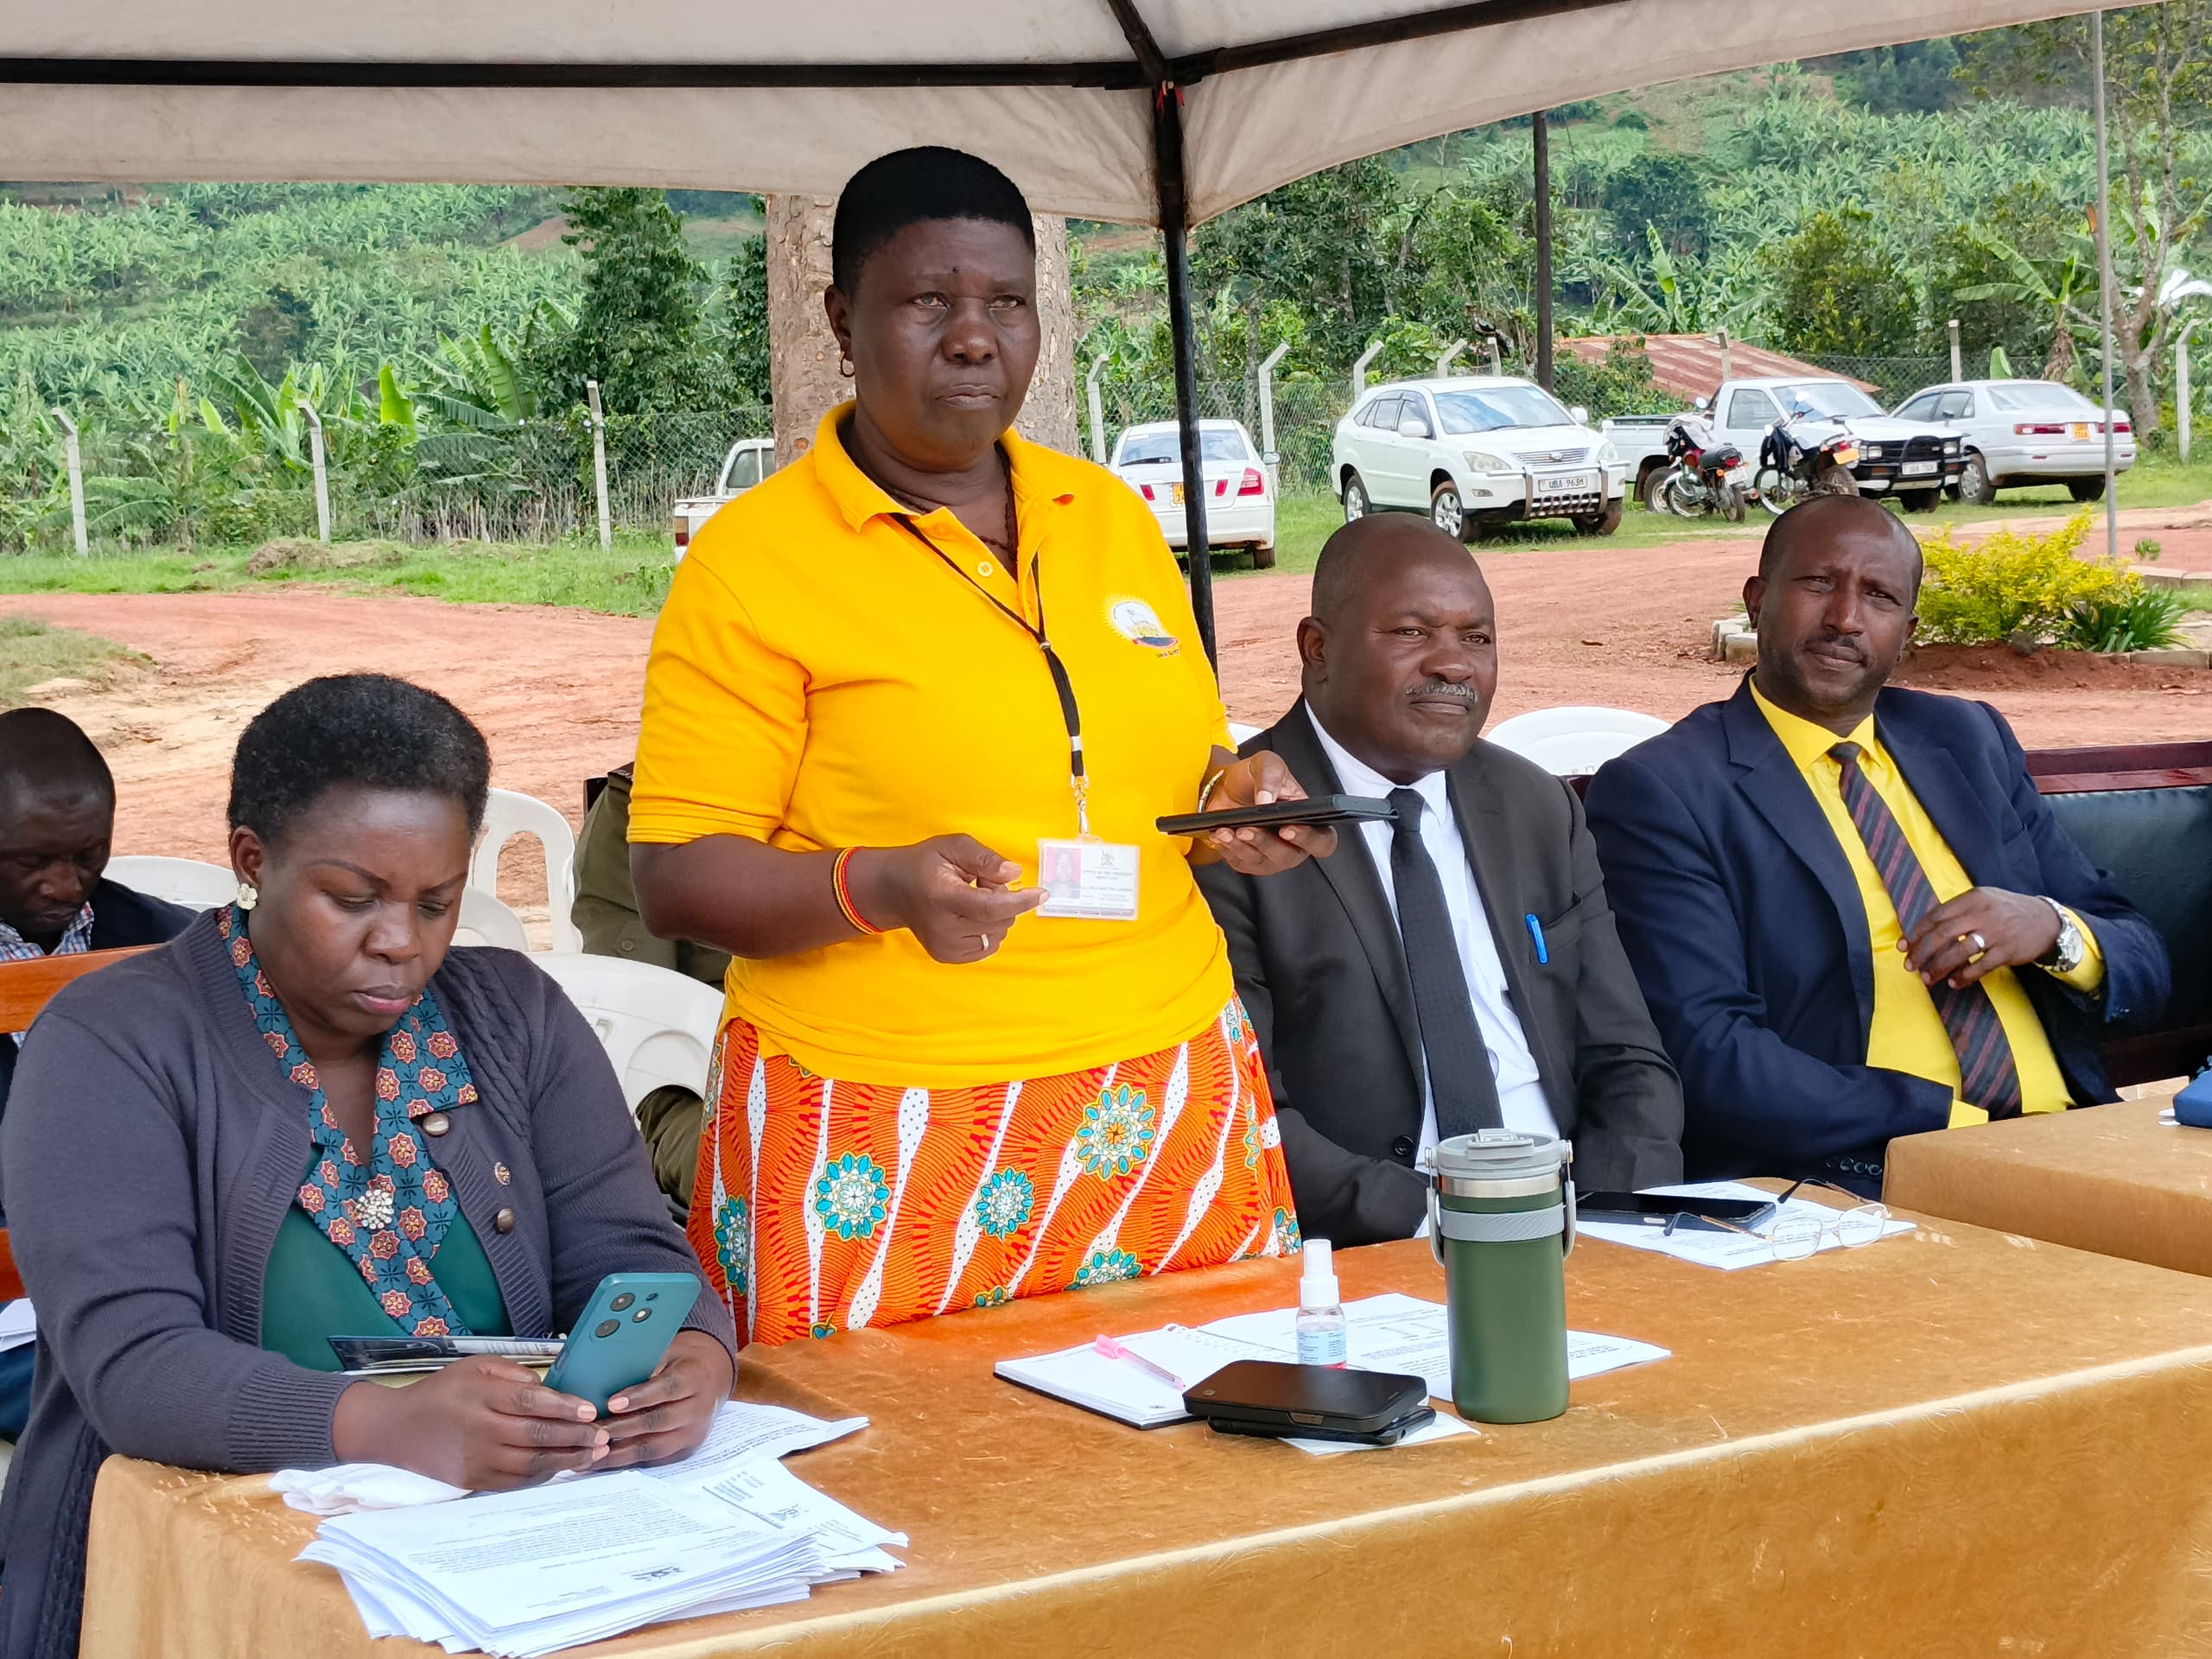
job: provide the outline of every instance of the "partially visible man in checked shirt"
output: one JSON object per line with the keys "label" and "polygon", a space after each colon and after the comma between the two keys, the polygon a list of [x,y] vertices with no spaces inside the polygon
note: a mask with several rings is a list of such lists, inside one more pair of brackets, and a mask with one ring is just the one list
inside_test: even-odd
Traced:
{"label": "partially visible man in checked shirt", "polygon": [[[194,912],[103,880],[113,827],[116,793],[111,774],[96,747],[74,722],[54,710],[29,707],[0,714],[0,962],[165,942],[194,920]],[[35,1349],[27,1345],[0,1353],[0,1440],[14,1440],[24,1424]],[[4,1112],[22,1034],[0,1035],[0,1114]],[[0,1170],[0,1203],[4,1203],[4,1170]]]}
{"label": "partially visible man in checked shirt", "polygon": [[1744,599],[1758,630],[1758,664],[1732,699],[1707,706],[1599,770],[1586,805],[1620,934],[1685,1092],[1685,1173],[1691,1180],[1751,1173],[1821,1177],[1870,1194],[1879,1191],[1888,1141],[1902,1135],[2113,1100],[2096,1044],[2112,1028],[2155,1020],[2169,993],[2170,964],[2158,934],[2064,835],[2036,789],[2009,726],[1989,705],[1886,686],[1912,632],[1923,565],[1918,543],[1898,518],[1864,497],[1821,497],[1791,509],[1772,526]]}

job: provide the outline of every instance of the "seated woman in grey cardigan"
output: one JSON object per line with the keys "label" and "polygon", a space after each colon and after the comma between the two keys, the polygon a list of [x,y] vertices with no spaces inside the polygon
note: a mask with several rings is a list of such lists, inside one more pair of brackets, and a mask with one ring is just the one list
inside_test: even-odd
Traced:
{"label": "seated woman in grey cardigan", "polygon": [[734,1335],[719,1298],[702,1296],[655,1376],[611,1401],[606,1419],[511,1362],[473,1357],[401,1389],[336,1375],[329,1335],[466,1332],[542,1337],[564,1330],[607,1272],[693,1270],[600,1043],[560,990],[521,954],[449,948],[487,787],[489,757],[481,734],[445,699],[396,678],[356,676],[315,680],[280,697],[248,726],[237,751],[229,811],[238,903],[204,916],[166,947],[79,980],[59,995],[27,1038],[0,1143],[12,1245],[41,1325],[32,1406],[0,1512],[0,1654],[30,1659],[75,1653],[92,1477],[108,1452],[241,1473],[375,1460],[474,1488],[514,1487],[568,1470],[668,1461],[696,1449],[734,1381]]}

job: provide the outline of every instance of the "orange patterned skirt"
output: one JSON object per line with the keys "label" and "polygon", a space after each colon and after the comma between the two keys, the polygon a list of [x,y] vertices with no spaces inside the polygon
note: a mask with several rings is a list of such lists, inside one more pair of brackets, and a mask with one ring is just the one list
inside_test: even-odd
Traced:
{"label": "orange patterned skirt", "polygon": [[1128,1061],[1047,1078],[938,1090],[849,1084],[811,1074],[786,1055],[763,1056],[758,1030],[739,1017],[728,1020],[719,1039],[690,1224],[690,1241],[747,1341],[777,1344],[1166,1271],[1295,1251],[1300,1239],[1278,1128],[1251,1025],[1235,1000],[1187,1042]]}

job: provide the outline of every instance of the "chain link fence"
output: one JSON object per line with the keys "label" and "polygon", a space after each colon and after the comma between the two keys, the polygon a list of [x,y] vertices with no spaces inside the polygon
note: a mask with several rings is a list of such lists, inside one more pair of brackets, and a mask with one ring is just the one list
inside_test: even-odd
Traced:
{"label": "chain link fence", "polygon": [[[333,540],[381,537],[413,543],[459,539],[540,543],[596,536],[598,519],[592,423],[580,416],[486,423],[481,429],[413,433],[396,425],[331,421],[325,424],[324,481]],[[86,425],[79,440],[88,540],[105,547],[252,545],[276,537],[315,537],[319,524],[312,445],[303,426],[281,433],[216,428],[197,416],[147,430]],[[711,492],[733,442],[773,433],[769,409],[754,406],[607,416],[604,435],[609,526],[616,531],[666,535],[676,499]],[[73,539],[63,439],[55,435],[0,435],[0,550],[67,551]]]}
{"label": "chain link fence", "polygon": [[[333,539],[544,543],[597,536],[593,425],[582,415],[418,433],[369,423],[327,423],[325,468]],[[312,537],[318,534],[314,474],[303,428],[286,439],[254,431],[215,430],[196,417],[146,431],[86,426],[80,443],[87,531],[97,545],[252,545],[274,537]],[[772,411],[766,406],[607,416],[604,426],[608,520],[613,531],[664,537],[676,499],[711,493],[731,444],[773,434]],[[1257,448],[1276,454],[1279,488],[1291,495],[1327,492],[1333,429],[1352,402],[1351,373],[1286,373],[1271,381],[1272,419],[1258,375],[1200,383],[1200,418],[1239,421]],[[0,434],[0,550],[67,550],[72,541],[69,496],[59,428],[50,435]],[[1086,448],[1109,459],[1127,428],[1175,419],[1173,385],[1160,377],[1107,371],[1096,384],[1105,441],[1092,433],[1087,384],[1078,393]],[[1815,365],[1870,384],[1885,408],[1949,372],[1947,357],[1813,357]],[[1622,411],[1593,406],[1592,419]]]}

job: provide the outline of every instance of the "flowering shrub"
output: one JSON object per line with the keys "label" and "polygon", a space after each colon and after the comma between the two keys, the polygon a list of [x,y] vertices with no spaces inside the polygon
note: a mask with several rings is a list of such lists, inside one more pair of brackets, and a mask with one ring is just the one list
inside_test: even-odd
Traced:
{"label": "flowering shrub", "polygon": [[2144,585],[2136,575],[2106,559],[2085,560],[2076,555],[2089,530],[2092,512],[2085,507],[2056,530],[2045,533],[2000,528],[1968,544],[1957,542],[1951,525],[1922,543],[1927,570],[1918,603],[1921,639],[1939,643],[2035,645],[2066,639],[2077,613],[2130,601]]}

